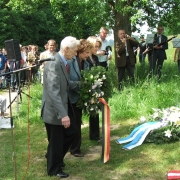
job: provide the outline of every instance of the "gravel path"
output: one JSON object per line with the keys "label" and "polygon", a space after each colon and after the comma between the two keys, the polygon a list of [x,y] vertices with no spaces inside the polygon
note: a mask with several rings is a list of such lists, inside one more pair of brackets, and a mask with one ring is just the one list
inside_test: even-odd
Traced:
{"label": "gravel path", "polygon": [[[13,111],[16,110],[16,109],[18,105],[17,104],[17,97],[19,97],[18,100],[21,101],[19,100],[20,98],[21,97],[17,96],[17,91],[13,92],[10,93],[11,95],[11,97],[10,97],[9,96],[9,89],[6,89],[1,91],[2,92],[1,95],[2,95],[6,98],[7,102],[6,103],[6,107],[10,106],[10,99],[11,98],[11,103],[12,101],[11,105],[11,109],[13,107],[12,113],[13,115]],[[10,116],[10,107],[6,109],[6,111],[5,116],[8,117]],[[15,106],[16,108],[14,108]]]}

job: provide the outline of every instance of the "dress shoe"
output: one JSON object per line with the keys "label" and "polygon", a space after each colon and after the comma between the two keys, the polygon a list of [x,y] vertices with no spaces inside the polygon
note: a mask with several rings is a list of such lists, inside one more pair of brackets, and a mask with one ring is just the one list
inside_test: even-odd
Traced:
{"label": "dress shoe", "polygon": [[60,172],[55,175],[48,175],[51,176],[55,176],[61,178],[65,178],[69,177],[69,174],[67,174],[62,171]]}
{"label": "dress shoe", "polygon": [[69,174],[63,173],[65,172],[61,172],[56,175],[56,176],[61,178],[65,178],[69,177]]}
{"label": "dress shoe", "polygon": [[76,157],[84,157],[84,154],[80,153],[70,153]]}

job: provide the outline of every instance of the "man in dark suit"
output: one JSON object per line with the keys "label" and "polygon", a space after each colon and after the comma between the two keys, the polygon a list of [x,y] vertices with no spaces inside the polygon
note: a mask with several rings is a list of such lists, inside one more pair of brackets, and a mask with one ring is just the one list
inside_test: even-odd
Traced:
{"label": "man in dark suit", "polygon": [[[157,75],[158,81],[161,77],[161,71],[163,64],[164,60],[167,59],[167,58],[165,50],[168,49],[167,37],[163,35],[162,34],[164,30],[165,29],[161,26],[158,26],[157,31],[157,32],[154,36],[154,41],[153,45],[150,46],[150,49],[152,49],[150,60],[150,69],[149,78],[151,78],[153,74],[154,76],[155,68],[157,72]],[[164,44],[160,46],[158,45],[161,43],[163,43],[164,41]]]}
{"label": "man in dark suit", "polygon": [[79,44],[79,40],[77,40],[74,37],[68,36],[61,41],[61,48],[59,52],[54,56],[56,60],[50,61],[46,63],[44,68],[43,83],[43,92],[42,103],[41,116],[45,124],[49,144],[48,144],[46,157],[47,159],[47,172],[49,176],[57,176],[61,178],[65,178],[69,176],[69,175],[63,172],[62,169],[65,165],[63,161],[65,155],[76,137],[77,133],[77,129],[75,125],[74,120],[73,113],[69,111],[71,111],[71,106],[68,106],[68,89],[78,89],[78,83],[74,82],[70,83],[69,78],[67,64],[67,60],[71,60],[73,56],[77,55],[77,48]]}
{"label": "man in dark suit", "polygon": [[125,70],[129,71],[128,72],[128,74],[131,80],[131,83],[134,83],[134,77],[135,61],[135,55],[133,51],[133,47],[137,47],[138,46],[138,42],[135,38],[128,36],[130,35],[125,34],[125,30],[119,30],[118,33],[118,39],[115,43],[115,50],[117,54],[116,65],[116,66],[118,70],[118,85],[119,90],[122,90],[122,83],[124,75]]}

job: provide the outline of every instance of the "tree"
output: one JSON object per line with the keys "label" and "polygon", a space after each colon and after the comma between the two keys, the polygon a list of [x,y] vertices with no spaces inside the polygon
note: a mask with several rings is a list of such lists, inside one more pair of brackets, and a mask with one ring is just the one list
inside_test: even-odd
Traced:
{"label": "tree", "polygon": [[8,3],[5,1],[0,1],[0,15],[1,19],[0,24],[0,33],[1,31],[0,35],[1,33],[0,40],[0,44],[1,42],[0,47],[3,48],[4,46],[4,42],[7,38],[8,37],[11,35],[11,30],[13,27],[10,22],[11,18],[11,11],[10,13],[8,9],[5,5],[5,3]]}
{"label": "tree", "polygon": [[53,15],[55,16],[59,23],[59,28],[60,32],[63,36],[72,35],[76,36],[78,38],[85,38],[91,35],[97,34],[101,26],[107,26],[114,29],[115,41],[117,37],[117,31],[124,28],[128,35],[136,30],[136,26],[138,23],[141,27],[146,21],[149,26],[153,28],[160,23],[167,27],[172,27],[176,23],[177,23],[180,16],[179,13],[180,7],[179,0],[100,0],[102,1],[94,0],[49,0],[20,0],[9,0],[9,6],[14,10],[18,11],[20,10],[27,13],[31,14],[39,10],[39,8],[45,5],[50,8],[49,3],[50,3]]}
{"label": "tree", "polygon": [[[7,1],[0,2],[0,6],[1,8],[0,13],[1,17],[0,28],[1,37],[0,38],[1,42],[4,42],[5,40],[12,39],[18,39],[22,45],[36,44],[37,45],[41,47],[43,47],[46,42],[50,39],[55,39],[58,43],[63,37],[64,36],[60,33],[59,28],[59,21],[54,17],[52,13],[51,8],[49,1],[39,1],[41,2],[37,3],[34,1],[13,1],[15,0],[10,1],[6,0]],[[1,47],[4,47],[4,44],[2,44]]]}

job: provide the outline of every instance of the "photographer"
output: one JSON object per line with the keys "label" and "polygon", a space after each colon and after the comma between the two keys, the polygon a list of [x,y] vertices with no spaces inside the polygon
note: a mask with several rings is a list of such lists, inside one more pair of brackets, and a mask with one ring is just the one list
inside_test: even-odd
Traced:
{"label": "photographer", "polygon": [[111,48],[110,43],[106,38],[106,37],[108,33],[108,29],[104,27],[101,27],[100,30],[100,35],[99,37],[102,43],[101,49],[99,51],[98,50],[96,55],[98,56],[99,61],[99,65],[106,68],[107,71],[108,69],[108,63],[109,65],[108,61],[111,60],[112,52]]}
{"label": "photographer", "polygon": [[125,34],[125,30],[119,30],[118,33],[118,39],[115,43],[116,47],[115,48],[117,57],[116,60],[116,66],[118,70],[118,86],[119,90],[122,90],[122,82],[124,77],[124,73],[126,69],[127,70],[132,84],[134,83],[134,78],[135,60],[135,56],[133,51],[133,47],[137,47],[139,43],[138,42],[135,38],[130,37],[129,35]]}

